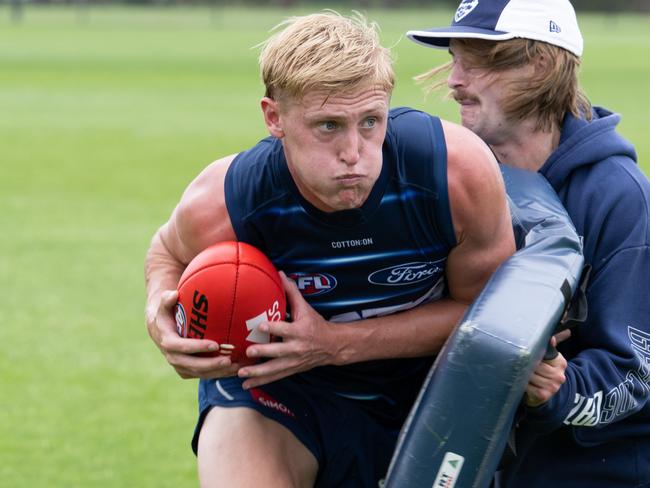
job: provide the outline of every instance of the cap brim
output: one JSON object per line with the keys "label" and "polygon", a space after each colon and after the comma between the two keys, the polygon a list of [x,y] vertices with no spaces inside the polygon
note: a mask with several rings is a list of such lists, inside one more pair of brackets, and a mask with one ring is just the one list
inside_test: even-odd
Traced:
{"label": "cap brim", "polygon": [[468,38],[492,40],[504,40],[511,39],[515,36],[510,33],[501,31],[463,26],[451,26],[444,28],[439,28],[424,30],[412,30],[407,32],[406,36],[413,41],[419,44],[430,47],[443,49],[449,47],[449,42],[451,38]]}

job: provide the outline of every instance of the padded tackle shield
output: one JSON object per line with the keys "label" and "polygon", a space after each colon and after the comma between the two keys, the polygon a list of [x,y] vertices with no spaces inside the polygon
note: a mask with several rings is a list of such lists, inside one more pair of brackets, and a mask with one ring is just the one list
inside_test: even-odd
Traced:
{"label": "padded tackle shield", "polygon": [[583,264],[582,244],[565,210],[548,182],[540,174],[501,166],[510,202],[518,251],[502,264],[470,307],[444,346],[429,374],[403,428],[384,484],[385,488],[464,488],[489,486],[506,444],[514,416],[533,370],[543,356],[553,332],[577,287]]}

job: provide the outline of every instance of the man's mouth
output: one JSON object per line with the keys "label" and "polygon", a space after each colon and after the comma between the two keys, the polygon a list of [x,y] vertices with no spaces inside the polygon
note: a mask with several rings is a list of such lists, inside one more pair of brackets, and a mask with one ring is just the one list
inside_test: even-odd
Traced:
{"label": "man's mouth", "polygon": [[351,184],[356,183],[362,179],[364,175],[356,174],[345,174],[336,177],[336,180],[342,183],[347,184]]}
{"label": "man's mouth", "polygon": [[478,104],[478,100],[474,98],[468,98],[454,97],[457,103],[461,105],[462,106],[466,106]]}

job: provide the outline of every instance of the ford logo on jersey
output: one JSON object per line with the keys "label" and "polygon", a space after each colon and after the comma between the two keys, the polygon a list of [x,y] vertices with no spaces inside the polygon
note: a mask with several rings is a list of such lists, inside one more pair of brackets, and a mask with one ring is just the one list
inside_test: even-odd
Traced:
{"label": "ford logo on jersey", "polygon": [[294,281],[301,292],[303,296],[317,296],[328,292],[332,290],[336,287],[337,283],[336,279],[331,275],[324,273],[302,273],[298,272],[289,274],[288,277]]}
{"label": "ford logo on jersey", "polygon": [[408,285],[436,277],[442,273],[444,269],[440,266],[441,261],[435,262],[414,262],[402,264],[379,270],[374,272],[368,276],[368,282],[379,285],[392,285],[396,286],[403,285]]}

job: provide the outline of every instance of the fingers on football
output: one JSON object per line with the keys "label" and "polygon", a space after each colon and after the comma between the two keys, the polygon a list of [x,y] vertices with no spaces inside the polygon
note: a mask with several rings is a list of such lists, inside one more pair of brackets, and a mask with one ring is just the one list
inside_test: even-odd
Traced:
{"label": "fingers on football", "polygon": [[239,368],[239,364],[232,364],[229,358],[225,357],[216,357],[210,358],[200,357],[184,356],[169,357],[170,362],[181,377],[185,379],[194,378],[216,378],[236,375]]}
{"label": "fingers on football", "polygon": [[217,351],[219,350],[219,344],[213,341],[200,339],[183,338],[177,335],[175,329],[173,333],[165,334],[161,339],[160,347],[169,353],[179,353],[188,355],[200,353],[207,353]]}
{"label": "fingers on football", "polygon": [[261,328],[262,331],[267,332],[276,337],[287,337],[291,335],[291,327],[295,328],[293,325],[283,321],[275,321],[271,322],[264,322],[262,325],[265,326]]}
{"label": "fingers on football", "polygon": [[282,342],[276,342],[267,344],[250,346],[246,349],[246,356],[253,358],[275,358],[287,355],[287,345]]}

